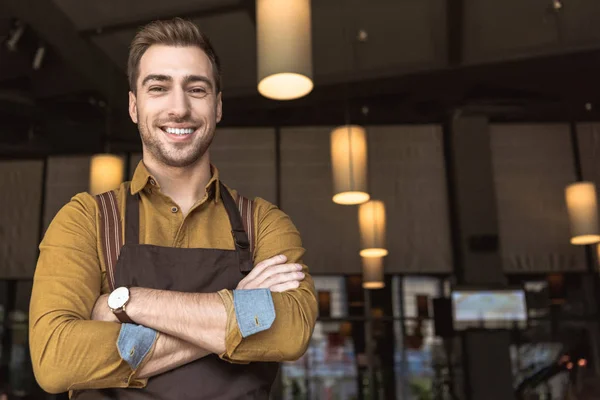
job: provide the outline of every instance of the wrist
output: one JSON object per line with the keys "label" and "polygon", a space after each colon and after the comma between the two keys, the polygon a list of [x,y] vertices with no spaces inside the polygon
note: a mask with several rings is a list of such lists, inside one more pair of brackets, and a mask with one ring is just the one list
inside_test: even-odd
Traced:
{"label": "wrist", "polygon": [[[126,306],[126,311],[129,318],[133,320],[135,324],[147,325],[143,322],[148,316],[146,312],[147,311],[148,301],[143,300],[145,299],[151,289],[136,287],[129,287],[129,300]],[[147,306],[144,309],[144,303]]]}
{"label": "wrist", "polygon": [[131,294],[129,288],[125,286],[121,286],[112,291],[108,297],[107,304],[109,308],[117,319],[122,323],[135,323],[128,314],[127,311],[127,306],[130,302],[131,298]]}

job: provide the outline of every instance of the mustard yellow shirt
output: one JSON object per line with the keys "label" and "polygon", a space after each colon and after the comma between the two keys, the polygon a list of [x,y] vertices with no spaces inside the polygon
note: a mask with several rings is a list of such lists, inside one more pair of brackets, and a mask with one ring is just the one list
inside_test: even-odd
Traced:
{"label": "mustard yellow shirt", "polygon": [[[89,193],[79,193],[56,214],[40,245],[40,254],[35,273],[30,306],[30,347],[34,373],[43,390],[54,393],[87,388],[106,388],[145,387],[146,380],[136,378],[136,372],[120,356],[116,346],[121,324],[89,320],[96,298],[109,291],[99,232],[99,211],[95,200]],[[302,261],[305,252],[299,233],[288,216],[266,200],[256,198],[254,217],[256,243],[254,265],[278,254],[284,254],[290,263],[303,263],[305,278],[297,289],[272,294],[277,317],[270,329],[242,339],[236,318],[231,290],[219,291],[227,312],[226,351],[219,357],[230,362],[271,361],[295,360],[305,352],[313,331],[317,313],[317,305],[313,281]],[[195,204],[187,215],[171,211],[176,204],[162,192],[158,183],[140,161],[131,183],[124,183],[115,191],[123,227],[127,189],[140,194],[140,243],[183,248],[212,248],[234,250],[234,246],[229,219],[220,198],[218,169],[214,168],[212,178],[206,187],[206,195]]]}

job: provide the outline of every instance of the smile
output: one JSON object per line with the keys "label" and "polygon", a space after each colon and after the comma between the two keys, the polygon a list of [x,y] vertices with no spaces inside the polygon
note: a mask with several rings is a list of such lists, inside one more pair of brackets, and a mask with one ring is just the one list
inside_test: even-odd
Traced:
{"label": "smile", "polygon": [[176,128],[164,127],[161,129],[167,133],[181,136],[188,135],[189,135],[195,132],[195,128]]}

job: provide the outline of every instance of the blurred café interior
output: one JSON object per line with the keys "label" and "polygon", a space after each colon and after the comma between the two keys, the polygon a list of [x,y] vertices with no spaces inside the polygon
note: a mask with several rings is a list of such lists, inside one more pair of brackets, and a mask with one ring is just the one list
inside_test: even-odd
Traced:
{"label": "blurred caf\u00e9 interior", "polygon": [[34,380],[28,348],[28,309],[39,244],[54,214],[78,192],[97,193],[129,179],[141,157],[140,135],[128,116],[126,67],[129,45],[138,28],[153,20],[179,16],[193,21],[210,37],[223,67],[223,113],[210,154],[224,182],[248,197],[263,197],[290,215],[301,234],[318,296],[319,316],[309,349],[299,361],[282,363],[272,399],[370,399],[427,400],[600,399],[600,284],[598,202],[600,179],[600,2],[596,0],[251,0],[0,0],[0,388],[12,399],[66,399],[68,394],[45,394]]}

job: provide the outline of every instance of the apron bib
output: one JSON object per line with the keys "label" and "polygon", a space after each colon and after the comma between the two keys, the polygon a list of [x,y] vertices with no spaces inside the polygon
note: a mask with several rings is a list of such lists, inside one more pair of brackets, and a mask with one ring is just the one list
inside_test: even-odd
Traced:
{"label": "apron bib", "polygon": [[[125,245],[121,248],[114,270],[107,265],[107,277],[114,287],[129,286],[185,292],[208,293],[226,289],[234,290],[239,282],[253,267],[251,248],[241,215],[232,196],[223,184],[219,182],[221,197],[229,218],[236,249],[232,250],[165,247],[139,244],[139,200],[137,195],[128,195],[126,207],[126,218]],[[247,364],[233,364],[223,360],[213,354],[149,379],[145,389],[110,389],[77,391],[72,397],[78,400],[97,399],[171,399],[175,400],[210,399],[268,399],[272,384],[276,376],[279,364],[274,362],[255,362]]]}

